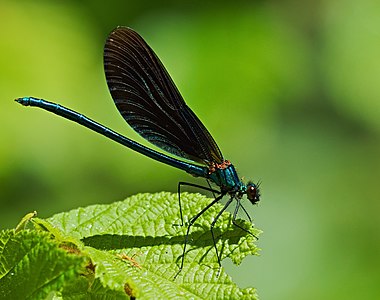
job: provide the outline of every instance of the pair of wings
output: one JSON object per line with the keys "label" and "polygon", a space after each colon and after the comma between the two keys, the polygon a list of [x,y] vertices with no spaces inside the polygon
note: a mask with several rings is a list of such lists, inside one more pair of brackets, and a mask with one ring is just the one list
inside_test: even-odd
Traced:
{"label": "pair of wings", "polygon": [[223,156],[215,141],[199,119],[186,104],[164,66],[154,52],[138,33],[129,28],[123,27],[117,27],[109,36],[106,42],[104,52],[104,65],[107,84],[113,99],[120,113],[130,126],[145,139],[171,154],[203,164],[208,165],[214,162],[219,164],[223,162]]}

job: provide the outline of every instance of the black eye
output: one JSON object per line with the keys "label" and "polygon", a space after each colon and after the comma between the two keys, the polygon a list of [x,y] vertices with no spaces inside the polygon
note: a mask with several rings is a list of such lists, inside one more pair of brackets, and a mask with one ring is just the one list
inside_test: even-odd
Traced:
{"label": "black eye", "polygon": [[252,204],[256,204],[259,200],[259,192],[257,186],[253,184],[249,184],[247,187],[247,197],[250,201]]}

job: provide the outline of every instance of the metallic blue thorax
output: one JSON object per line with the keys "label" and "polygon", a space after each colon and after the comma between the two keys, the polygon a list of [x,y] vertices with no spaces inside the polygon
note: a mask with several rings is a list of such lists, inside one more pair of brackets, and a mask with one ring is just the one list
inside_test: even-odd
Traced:
{"label": "metallic blue thorax", "polygon": [[219,186],[223,192],[236,192],[245,190],[245,186],[241,181],[238,176],[234,166],[231,164],[224,168],[218,168],[213,172],[209,175],[209,179]]}

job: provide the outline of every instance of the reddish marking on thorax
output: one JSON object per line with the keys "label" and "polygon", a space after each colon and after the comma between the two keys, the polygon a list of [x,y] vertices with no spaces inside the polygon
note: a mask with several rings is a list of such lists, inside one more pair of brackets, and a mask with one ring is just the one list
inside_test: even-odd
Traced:
{"label": "reddish marking on thorax", "polygon": [[231,165],[231,162],[228,160],[223,161],[221,164],[220,164],[213,162],[209,165],[209,174],[211,174],[215,172],[215,171],[219,169],[223,170],[227,168],[227,167]]}

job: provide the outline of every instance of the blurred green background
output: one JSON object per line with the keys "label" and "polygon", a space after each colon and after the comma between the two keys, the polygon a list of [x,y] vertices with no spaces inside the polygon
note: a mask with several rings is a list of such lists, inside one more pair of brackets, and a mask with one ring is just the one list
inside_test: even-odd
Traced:
{"label": "blurred green background", "polygon": [[374,299],[380,296],[380,155],[380,1],[320,1],[169,1],[16,1],[1,0],[0,5],[1,34],[0,45],[0,135],[0,227],[13,228],[25,213],[37,210],[40,217],[47,217],[55,213],[90,204],[109,203],[139,192],[175,191],[179,180],[203,183],[182,172],[139,155],[82,127],[39,109],[21,107],[12,100],[17,97],[33,96],[55,101],[78,111],[138,141],[144,142],[124,121],[117,111],[108,92],[104,77],[102,62],[103,45],[108,33],[118,25],[131,26],[143,36],[162,59],[187,102],[205,124],[217,141],[225,157],[236,165],[240,175],[255,181],[262,180],[262,200],[257,207],[247,207],[253,215],[256,225],[265,232],[258,243],[262,250],[260,257],[249,257],[238,268],[228,262],[224,264],[241,287],[256,286],[262,299]]}

